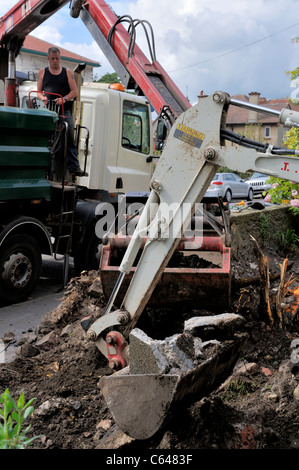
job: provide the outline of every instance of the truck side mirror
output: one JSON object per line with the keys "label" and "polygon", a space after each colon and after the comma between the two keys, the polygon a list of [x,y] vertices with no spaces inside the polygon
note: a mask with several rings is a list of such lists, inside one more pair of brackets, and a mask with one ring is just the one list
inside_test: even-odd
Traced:
{"label": "truck side mirror", "polygon": [[164,143],[167,137],[167,133],[168,131],[166,126],[163,120],[159,119],[157,125],[156,138],[156,142],[155,149],[158,150],[162,150],[164,146]]}

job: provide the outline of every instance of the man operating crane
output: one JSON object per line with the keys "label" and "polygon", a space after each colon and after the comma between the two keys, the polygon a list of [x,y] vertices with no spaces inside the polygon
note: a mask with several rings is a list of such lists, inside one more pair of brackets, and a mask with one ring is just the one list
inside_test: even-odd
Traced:
{"label": "man operating crane", "polygon": [[50,47],[48,51],[48,60],[49,66],[40,70],[39,72],[37,88],[40,93],[39,96],[43,102],[44,106],[52,108],[53,103],[60,107],[60,114],[64,108],[64,118],[68,125],[67,132],[67,139],[68,143],[67,148],[67,165],[69,172],[77,176],[85,176],[84,171],[80,168],[77,155],[77,150],[74,139],[74,122],[71,110],[72,110],[72,100],[76,98],[77,94],[77,88],[73,72],[72,70],[61,66],[61,59],[60,50],[56,47]]}

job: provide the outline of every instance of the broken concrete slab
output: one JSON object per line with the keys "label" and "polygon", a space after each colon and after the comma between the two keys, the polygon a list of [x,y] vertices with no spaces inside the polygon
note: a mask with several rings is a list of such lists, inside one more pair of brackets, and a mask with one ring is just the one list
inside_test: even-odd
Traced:
{"label": "broken concrete slab", "polygon": [[222,337],[224,332],[227,339],[229,333],[232,334],[237,330],[245,323],[245,319],[241,315],[232,313],[224,313],[213,315],[192,317],[184,323],[184,332],[192,335],[197,336],[203,339],[218,339],[218,337]]}
{"label": "broken concrete slab", "polygon": [[168,337],[163,340],[155,340],[146,335],[142,330],[136,328],[131,331],[129,338],[130,346],[130,374],[161,374],[168,373],[175,370],[182,371],[186,371],[194,367],[195,352],[194,347],[194,340],[191,335],[183,334],[178,334]]}
{"label": "broken concrete slab", "polygon": [[130,437],[123,432],[115,425],[114,425],[108,433],[100,439],[100,442],[96,445],[95,449],[122,449],[128,447],[129,447],[130,444],[134,442],[134,439]]}
{"label": "broken concrete slab", "polygon": [[166,356],[164,354],[160,341],[154,340],[148,336],[141,330],[137,328],[134,328],[129,335],[130,353],[130,373],[135,374],[143,374],[150,373],[155,374],[164,373],[168,370],[169,366]]}
{"label": "broken concrete slab", "polygon": [[236,335],[235,340],[222,343],[216,353],[194,368],[185,372],[180,371],[180,374],[116,374],[102,377],[99,382],[100,389],[117,425],[124,433],[136,439],[147,439],[155,434],[167,421],[171,417],[176,406],[182,407],[184,403],[194,399],[199,400],[221,384],[233,368],[245,341],[246,335]]}

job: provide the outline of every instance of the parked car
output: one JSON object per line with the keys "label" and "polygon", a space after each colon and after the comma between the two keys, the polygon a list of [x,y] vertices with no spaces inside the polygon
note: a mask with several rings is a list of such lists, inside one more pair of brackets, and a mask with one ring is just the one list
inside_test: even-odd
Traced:
{"label": "parked car", "polygon": [[271,187],[271,185],[269,181],[270,176],[258,172],[254,172],[250,179],[249,178],[246,182],[253,188],[254,194],[261,194],[264,192],[268,192]]}
{"label": "parked car", "polygon": [[229,202],[233,199],[237,198],[241,198],[246,199],[251,201],[254,196],[254,192],[252,187],[235,173],[216,173],[208,189],[205,194],[204,199],[209,198],[217,198],[218,196],[222,197],[224,201]]}

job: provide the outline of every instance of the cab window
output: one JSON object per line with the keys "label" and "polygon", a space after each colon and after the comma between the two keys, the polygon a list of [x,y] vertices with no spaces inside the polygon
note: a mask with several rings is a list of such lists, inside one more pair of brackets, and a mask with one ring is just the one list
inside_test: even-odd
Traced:
{"label": "cab window", "polygon": [[149,154],[150,150],[150,119],[148,107],[138,103],[125,100],[123,104],[123,112],[122,135],[122,147],[145,154]]}

